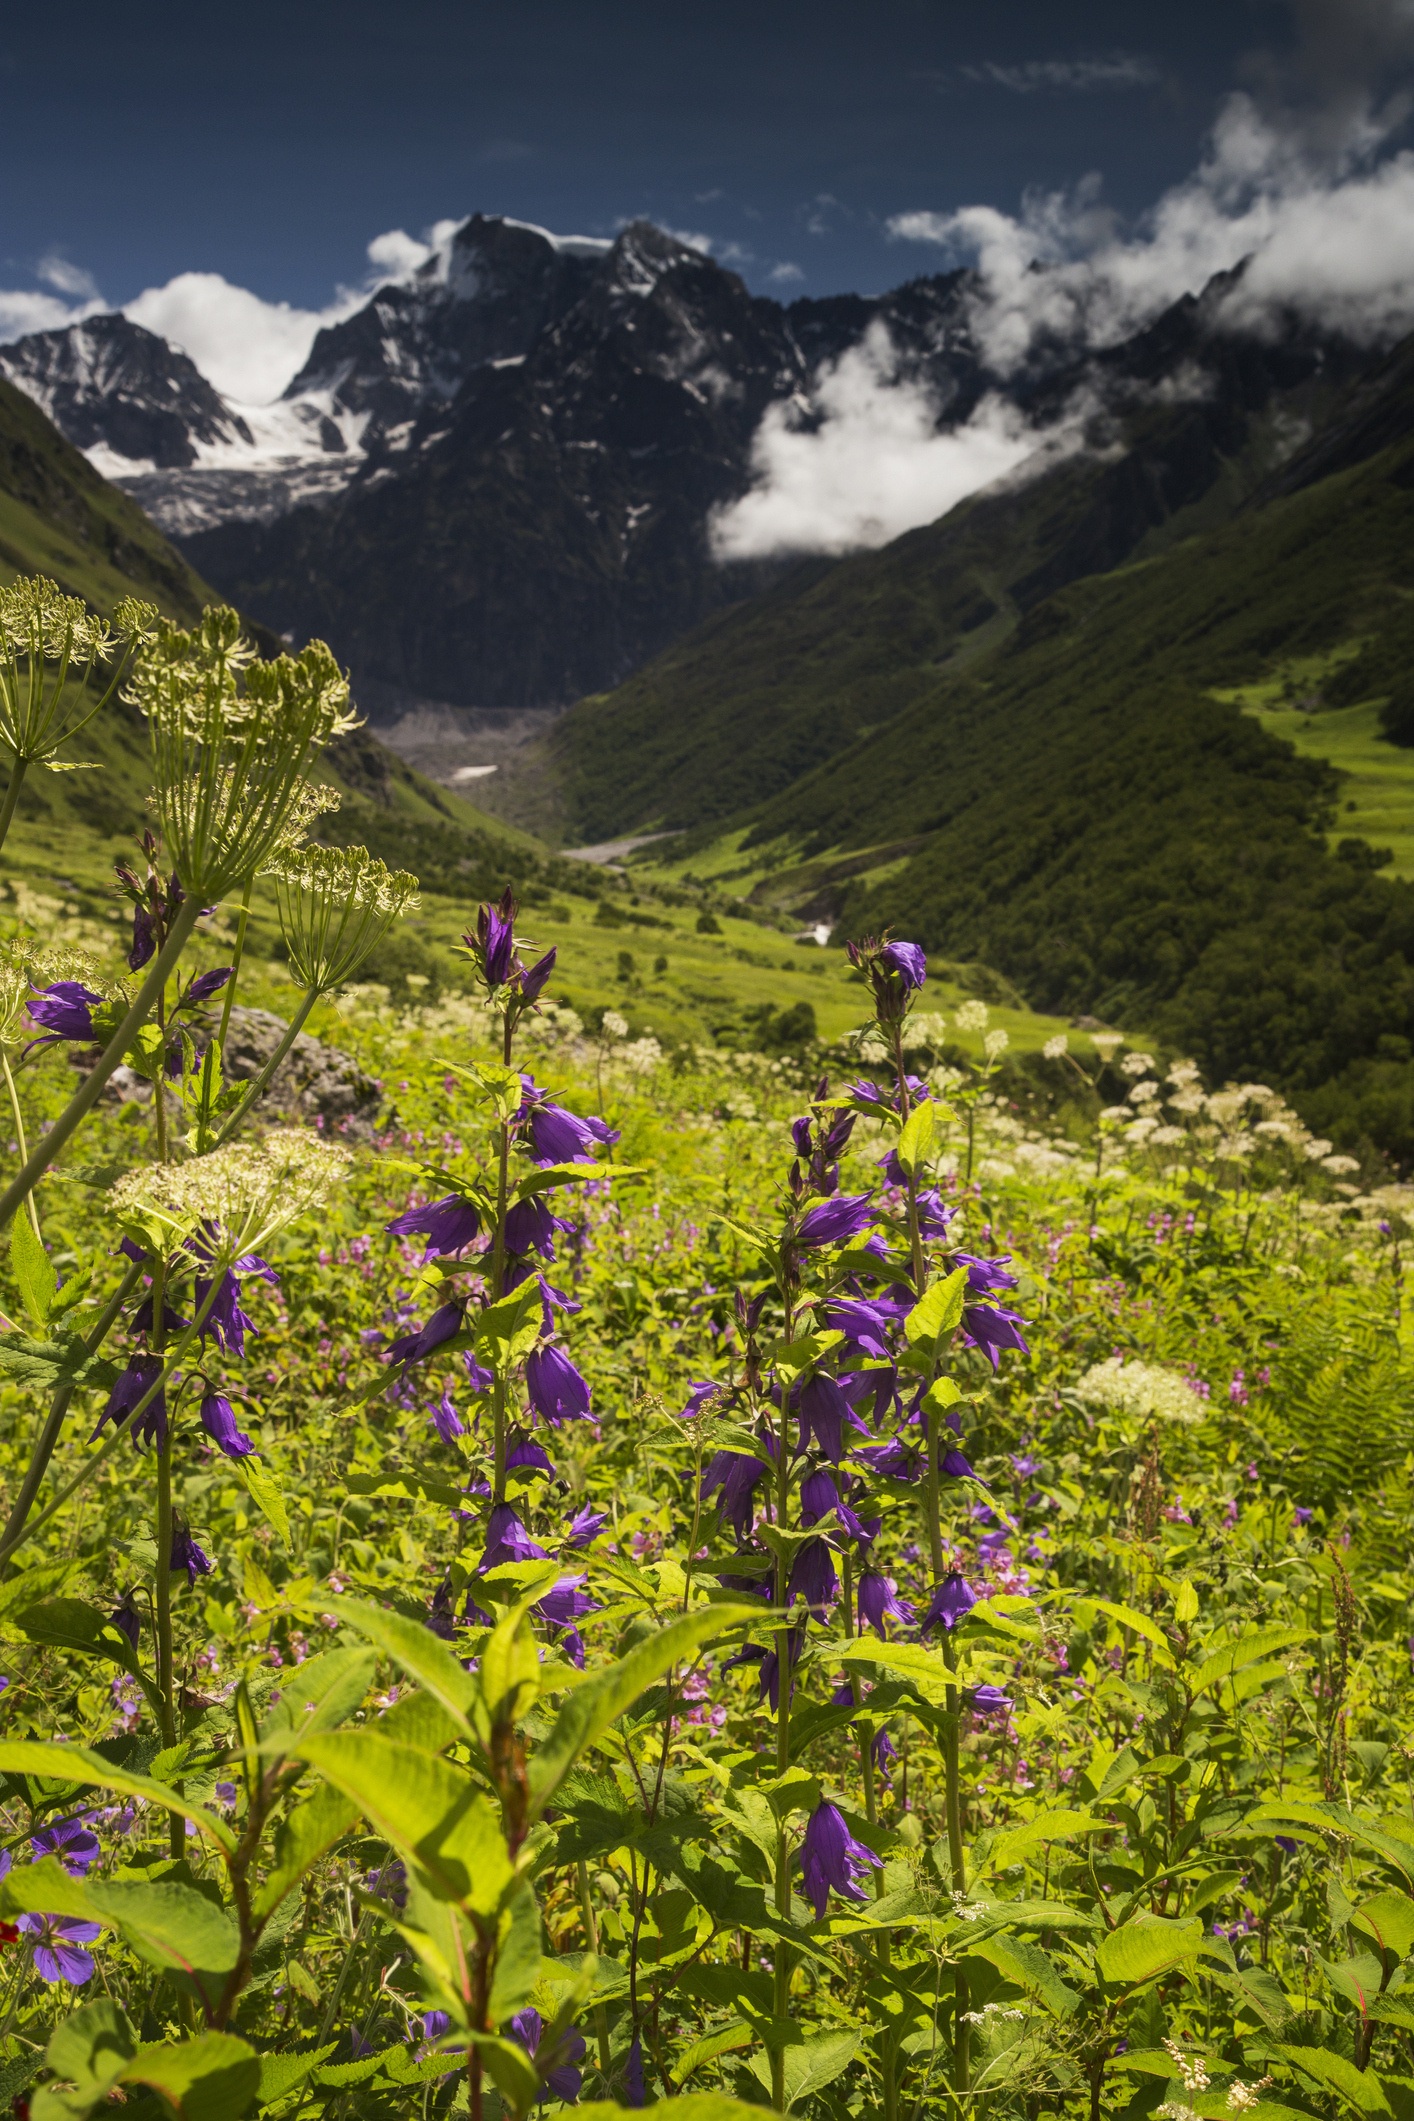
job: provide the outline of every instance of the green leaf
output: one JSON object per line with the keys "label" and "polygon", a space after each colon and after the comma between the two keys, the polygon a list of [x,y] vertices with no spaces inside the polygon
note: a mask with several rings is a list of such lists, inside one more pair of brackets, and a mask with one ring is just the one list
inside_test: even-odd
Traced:
{"label": "green leaf", "polygon": [[538,1280],[532,1278],[485,1310],[475,1322],[474,1335],[476,1344],[484,1353],[492,1369],[500,1376],[507,1376],[517,1363],[530,1353],[540,1335],[543,1306]]}
{"label": "green leaf", "polygon": [[288,1515],[284,1496],[273,1478],[254,1455],[225,1461],[230,1470],[239,1479],[257,1508],[274,1529],[287,1553],[292,1552]]}
{"label": "green leaf", "polygon": [[933,1102],[926,1100],[914,1106],[900,1133],[895,1152],[899,1164],[911,1178],[929,1161],[934,1151],[937,1129],[937,1116]]}
{"label": "green leaf", "polygon": [[119,2082],[143,2085],[158,2091],[187,2121],[241,2121],[260,2088],[261,2061],[246,2042],[228,2033],[210,2031],[182,2044],[141,2049],[120,2075]]}
{"label": "green leaf", "polygon": [[918,1303],[914,1305],[905,1317],[905,1335],[910,1346],[920,1345],[931,1346],[952,1333],[961,1321],[966,1291],[967,1269],[959,1268],[944,1278],[932,1284]]}
{"label": "green leaf", "polygon": [[489,1101],[497,1120],[510,1121],[518,1110],[523,1094],[523,1086],[519,1070],[495,1063],[475,1063],[465,1064],[450,1060],[442,1063],[447,1069],[475,1086]]}
{"label": "green leaf", "polygon": [[994,1935],[977,1944],[967,1956],[979,1957],[994,1967],[1015,1985],[1037,1996],[1054,2018],[1063,2019],[1073,2014],[1081,2002],[1080,1994],[1065,1983],[1049,1956],[1038,1947],[1018,1938],[1005,1935]]}
{"label": "green leaf", "polygon": [[465,1771],[437,1755],[392,1742],[373,1732],[339,1732],[302,1738],[294,1751],[355,1801],[372,1828],[424,1873],[433,1892],[484,1917],[495,1913],[512,1878],[497,1812]]}
{"label": "green leaf", "polygon": [[499,2026],[531,2002],[540,1976],[542,1928],[540,1909],[532,1888],[524,1883],[514,1896],[501,1921],[493,1984],[488,2007],[492,2022]]}
{"label": "green leaf", "polygon": [[0,1773],[38,1776],[63,1783],[106,1788],[124,1795],[138,1796],[168,1811],[177,1812],[207,1838],[229,1852],[237,1846],[237,1836],[224,1820],[176,1793],[157,1780],[116,1767],[97,1754],[76,1745],[51,1745],[36,1741],[0,1740]]}
{"label": "green leaf", "polygon": [[692,1611],[634,1648],[629,1654],[576,1689],[563,1705],[548,1736],[530,1759],[529,1776],[532,1798],[532,1816],[539,1816],[576,1760],[655,1681],[677,1661],[694,1653],[706,1642],[736,1626],[760,1621],[760,1605],[715,1604]]}
{"label": "green leaf", "polygon": [[761,1254],[769,1261],[774,1261],[777,1255],[777,1246],[775,1237],[760,1226],[747,1223],[730,1215],[714,1213],[711,1219],[726,1226],[742,1241]]}
{"label": "green leaf", "polygon": [[200,1977],[224,1976],[236,1963],[240,1938],[232,1917],[189,1886],[173,1879],[150,1882],[70,1878],[57,1857],[48,1857],[37,1863],[15,1868],[3,1884],[5,1902],[13,1910],[54,1914],[96,1922],[118,1931],[143,1961],[161,1970],[194,1978],[209,2004],[216,2002],[221,1983]]}
{"label": "green leaf", "polygon": [[1370,2072],[1360,2072],[1350,2060],[1327,2050],[1274,2042],[1273,2050],[1289,2063],[1303,2072],[1324,2088],[1334,2091],[1345,2103],[1364,2113],[1390,2113],[1390,2105],[1379,2079]]}
{"label": "green leaf", "polygon": [[[642,2111],[663,2117],[663,2121],[763,2121],[761,2104],[741,2101],[724,2094],[712,2092],[684,2095],[654,2102]],[[574,2107],[576,2121],[621,2121],[624,2110],[616,2101],[596,2101]]]}
{"label": "green leaf", "polygon": [[272,2105],[287,2094],[334,2052],[339,2043],[335,2041],[306,2054],[264,2052],[259,2056],[260,2076],[258,2097],[261,2107]]}
{"label": "green leaf", "polygon": [[1077,1616],[1087,1607],[1101,1612],[1121,1626],[1138,1634],[1150,1642],[1163,1653],[1163,1662],[1172,1665],[1172,1655],[1168,1639],[1157,1622],[1127,1605],[1101,1598],[1086,1597],[1075,1601]]}
{"label": "green leaf", "polygon": [[339,1602],[339,1622],[358,1631],[400,1665],[453,1719],[464,1735],[471,1736],[470,1712],[480,1693],[480,1681],[466,1670],[448,1648],[423,1625],[388,1610],[344,1596]]}
{"label": "green leaf", "polygon": [[42,1329],[47,1326],[58,1286],[56,1270],[34,1228],[27,1212],[18,1212],[12,1220],[10,1239],[11,1264],[25,1307],[36,1326]]}
{"label": "green leaf", "polygon": [[1236,1671],[1270,1656],[1276,1650],[1293,1646],[1309,1638],[1310,1630],[1303,1627],[1281,1627],[1275,1626],[1250,1632],[1208,1656],[1187,1682],[1195,1694],[1232,1676]]}
{"label": "green leaf", "polygon": [[947,1690],[958,1686],[957,1676],[948,1667],[941,1653],[919,1644],[856,1638],[833,1646],[833,1655],[845,1664],[858,1663],[871,1664],[909,1680],[924,1700],[938,1706],[946,1705]]}
{"label": "green leaf", "polygon": [[1112,1829],[1113,1821],[1084,1811],[1059,1809],[1046,1811],[1007,1830],[993,1844],[987,1859],[987,1869],[1004,1870],[1021,1859],[1029,1850],[1076,1835],[1084,1835]]}
{"label": "green leaf", "polygon": [[[860,2034],[853,2032],[817,2032],[784,2049],[784,2069],[785,2111],[789,2110],[839,2077],[853,2060],[860,2043]],[[771,2086],[771,2059],[766,2053],[751,2057],[751,2071],[769,2093]],[[667,2102],[675,2108],[690,2102]],[[661,2104],[655,2111],[663,2112],[667,2109]]]}
{"label": "green leaf", "polygon": [[320,1784],[311,1798],[291,1811],[279,1828],[275,1843],[274,1866],[253,1897],[253,1916],[262,1926],[280,1903],[320,1857],[352,1828],[359,1815],[357,1805],[347,1794],[330,1783]]}
{"label": "green leaf", "polygon": [[[765,1351],[765,1360],[773,1366],[783,1387],[791,1384],[833,1349],[843,1343],[844,1335],[839,1329],[806,1333],[791,1341],[776,1340]],[[760,1445],[754,1448],[759,1453]]]}
{"label": "green leaf", "polygon": [[1350,1926],[1372,1937],[1381,1950],[1401,1959],[1407,1956],[1414,1947],[1414,1900],[1405,1894],[1391,1891],[1379,1895],[1361,1906],[1351,1918]]}
{"label": "green leaf", "polygon": [[62,2121],[87,2114],[116,2082],[136,2051],[136,2040],[129,2021],[117,2004],[108,1998],[100,1998],[79,2008],[52,2033],[43,2060],[59,2079],[74,2086],[73,2092],[62,2091],[53,2083],[35,2093],[30,2110],[36,2121]]}
{"label": "green leaf", "polygon": [[438,1481],[410,1470],[384,1474],[349,1473],[344,1481],[348,1493],[355,1496],[388,1497],[429,1502],[441,1508],[459,1509],[465,1506],[467,1497],[463,1490],[444,1481]]}
{"label": "green leaf", "polygon": [[337,1727],[362,1703],[377,1672],[377,1658],[373,1652],[352,1647],[329,1650],[305,1661],[299,1668],[298,1685],[288,1685],[259,1730],[262,1751],[277,1754],[286,1749],[293,1738]]}
{"label": "green leaf", "polygon": [[48,1646],[104,1656],[136,1672],[136,1662],[130,1641],[98,1609],[82,1600],[61,1597],[47,1599],[17,1614],[15,1623],[30,1641]]}
{"label": "green leaf", "polygon": [[1146,1986],[1193,1956],[1203,1938],[1202,1920],[1171,1921],[1155,1916],[1142,1916],[1104,1935],[1096,1949],[1096,1965],[1104,1981],[1129,1989]]}

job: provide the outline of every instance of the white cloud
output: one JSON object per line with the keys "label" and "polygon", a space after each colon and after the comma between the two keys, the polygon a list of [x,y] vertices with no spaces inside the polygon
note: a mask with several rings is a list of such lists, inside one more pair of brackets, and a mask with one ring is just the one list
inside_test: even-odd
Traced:
{"label": "white cloud", "polygon": [[1086,59],[1032,61],[1017,65],[1004,65],[993,62],[962,66],[959,70],[968,81],[987,86],[998,86],[1017,94],[1032,94],[1039,91],[1068,92],[1122,91],[1152,85],[1161,77],[1155,61],[1141,56],[1113,53],[1105,56]]}
{"label": "white cloud", "polygon": [[52,253],[40,260],[36,276],[59,293],[92,301],[99,300],[99,291],[92,274],[57,253]]}
{"label": "white cloud", "polygon": [[768,408],[753,442],[754,487],[742,498],[715,513],[711,526],[714,551],[721,560],[753,558],[779,551],[837,552],[885,543],[910,528],[939,517],[976,490],[1014,471],[1037,451],[1039,439],[1020,413],[997,398],[986,399],[962,427],[938,433],[935,406],[924,387],[900,375],[897,354],[884,327],[876,323],[863,341],[821,372],[808,407],[796,401]]}
{"label": "white cloud", "polygon": [[158,288],[150,288],[122,306],[124,315],[183,349],[218,391],[241,404],[262,405],[276,399],[307,357],[319,327],[349,314],[367,299],[366,290],[348,295],[323,312],[307,311],[282,302],[270,303],[247,289],[233,286],[218,273],[186,272]]}
{"label": "white cloud", "polygon": [[1089,177],[1071,193],[1029,194],[1018,217],[988,206],[896,215],[887,226],[893,239],[936,245],[954,258],[973,258],[981,281],[971,320],[985,354],[1000,374],[1012,373],[1048,338],[1078,349],[1116,343],[1184,293],[1197,293],[1213,275],[1252,260],[1227,306],[1231,319],[1252,329],[1284,311],[1336,325],[1372,343],[1414,322],[1414,154],[1378,155],[1387,131],[1366,103],[1351,114],[1339,144],[1317,153],[1300,129],[1266,118],[1247,95],[1233,95],[1220,110],[1204,161],[1129,232],[1102,203],[1098,177]]}
{"label": "white cloud", "polygon": [[788,285],[803,281],[806,276],[802,268],[790,261],[781,261],[772,267],[767,277],[775,285]]}
{"label": "white cloud", "polygon": [[54,295],[20,290],[0,290],[0,344],[7,343],[31,333],[59,328],[82,319],[104,305],[95,301],[78,308]]}

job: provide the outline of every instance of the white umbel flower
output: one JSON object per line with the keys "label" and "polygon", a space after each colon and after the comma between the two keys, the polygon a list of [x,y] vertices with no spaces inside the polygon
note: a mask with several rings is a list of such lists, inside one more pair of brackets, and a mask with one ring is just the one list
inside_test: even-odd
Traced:
{"label": "white umbel flower", "polygon": [[215,1249],[211,1256],[226,1262],[246,1252],[258,1251],[275,1235],[335,1196],[353,1161],[350,1151],[303,1129],[277,1129],[258,1143],[238,1142],[186,1162],[151,1165],[124,1174],[109,1191],[116,1215],[169,1252],[199,1228],[205,1228]]}

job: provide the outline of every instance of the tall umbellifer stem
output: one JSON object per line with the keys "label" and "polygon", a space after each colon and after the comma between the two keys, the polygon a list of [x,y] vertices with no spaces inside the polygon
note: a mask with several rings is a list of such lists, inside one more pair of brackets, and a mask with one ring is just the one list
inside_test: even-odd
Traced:
{"label": "tall umbellifer stem", "polygon": [[[16,1088],[7,1053],[0,1049],[0,1060],[16,1132],[16,1139],[19,1152],[23,1162],[28,1160],[28,1149],[24,1125]],[[30,1218],[35,1237],[42,1243],[42,1237],[35,1199],[32,1191],[27,1201]]]}
{"label": "tall umbellifer stem", "polygon": [[249,1086],[240,1104],[222,1129],[214,1146],[222,1147],[239,1128],[253,1108],[277,1069],[294,1044],[319,997],[320,989],[314,988],[306,991],[296,1012],[271,1054]]}
{"label": "tall umbellifer stem", "polygon": [[190,896],[178,910],[171,934],[153,962],[136,998],[83,1084],[29,1156],[19,1174],[0,1196],[0,1229],[7,1226],[16,1211],[96,1103],[113,1072],[121,1064],[136,1035],[150,1013],[191,934],[201,910],[199,900]]}
{"label": "tall umbellifer stem", "polygon": [[237,984],[242,964],[254,881],[254,873],[245,882],[237,924],[237,932],[230,977],[226,987],[217,1039],[218,1043],[224,1051]]}
{"label": "tall umbellifer stem", "polygon": [[24,757],[17,756],[13,759],[9,784],[0,809],[0,848],[2,850],[14,817],[20,792],[25,779],[30,761]]}

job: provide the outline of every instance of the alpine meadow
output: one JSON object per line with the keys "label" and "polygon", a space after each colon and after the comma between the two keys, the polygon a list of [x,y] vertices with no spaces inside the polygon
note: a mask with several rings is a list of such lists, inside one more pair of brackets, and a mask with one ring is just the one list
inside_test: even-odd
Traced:
{"label": "alpine meadow", "polygon": [[1265,0],[1246,8],[845,6],[497,8],[151,10],[139,31],[80,0],[77,17],[16,16],[0,68],[7,239],[0,303],[0,2121],[754,2121],[1414,2121],[1414,22],[1408,0]]}

